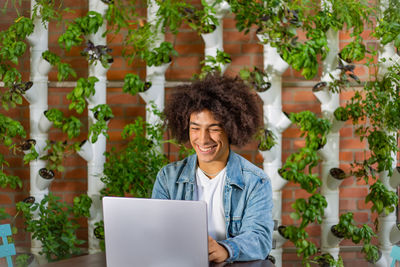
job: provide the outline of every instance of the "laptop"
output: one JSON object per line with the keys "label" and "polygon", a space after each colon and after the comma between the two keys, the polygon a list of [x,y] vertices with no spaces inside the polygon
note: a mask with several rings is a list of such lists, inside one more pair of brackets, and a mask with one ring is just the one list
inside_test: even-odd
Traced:
{"label": "laptop", "polygon": [[103,209],[107,267],[130,267],[134,266],[145,267],[208,267],[208,244],[206,203],[201,201],[166,200],[116,197],[103,197]]}

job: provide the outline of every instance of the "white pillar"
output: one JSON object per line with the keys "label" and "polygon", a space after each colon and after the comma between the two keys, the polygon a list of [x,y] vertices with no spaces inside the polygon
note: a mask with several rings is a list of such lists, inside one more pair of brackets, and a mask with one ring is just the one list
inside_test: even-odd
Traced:
{"label": "white pillar", "polygon": [[[201,35],[205,43],[205,57],[209,56],[216,57],[218,50],[222,52],[224,51],[223,46],[223,18],[230,10],[230,5],[225,1],[223,1],[217,4],[216,4],[214,8],[216,12],[216,17],[218,20],[218,24],[213,32],[209,33],[202,33]],[[221,70],[221,74],[224,73],[228,66],[227,64],[222,66],[222,64],[219,66]],[[215,0],[206,0],[207,5],[214,5]],[[211,63],[206,62],[207,65]]]}
{"label": "white pillar", "polygon": [[[48,72],[50,71],[51,65],[42,58],[42,53],[48,49],[48,22],[42,23],[42,19],[40,16],[36,16],[34,20],[34,32],[27,38],[30,45],[30,79],[33,83],[33,86],[26,92],[25,97],[29,103],[30,113],[30,138],[36,141],[35,147],[39,154],[39,157],[43,156],[43,152],[48,136],[47,132],[48,128],[43,131],[39,127],[39,122],[44,119],[43,112],[48,109]],[[49,190],[48,190],[51,180],[47,181],[43,181],[39,174],[39,170],[46,167],[46,162],[39,159],[30,162],[30,196],[35,197],[35,202],[40,203],[44,196],[48,194]],[[36,256],[39,263],[46,262],[45,257],[39,255],[42,247],[39,241],[32,239],[31,246],[31,252]],[[33,14],[33,9],[36,4],[36,0],[31,0],[31,14]]]}
{"label": "white pillar", "polygon": [[[339,133],[340,127],[333,127],[327,137],[327,142],[323,148],[318,152],[322,160],[322,171],[321,175],[322,181],[321,194],[326,198],[327,206],[324,211],[323,221],[321,227],[321,253],[329,253],[337,261],[339,254],[339,243],[336,238],[332,235],[331,230],[332,226],[338,223],[339,219],[339,190],[340,180],[336,181],[330,174],[330,170],[339,167]],[[323,72],[321,82],[326,85],[339,78],[340,70],[337,69],[338,63],[339,41],[338,33],[330,28],[327,32],[327,37],[329,50],[328,54],[323,62]],[[328,90],[327,86],[313,91],[315,95],[321,104],[321,110],[324,118],[328,119],[332,124],[335,122],[333,113],[340,105],[340,100],[339,93],[334,93]],[[322,0],[321,4],[323,9],[331,9],[331,3]]]}
{"label": "white pillar", "polygon": [[[282,75],[287,69],[289,65],[282,59],[276,49],[268,44],[264,44],[264,69],[268,74],[270,78],[271,86],[267,91],[258,93],[263,102],[264,118],[264,124],[274,135],[276,144],[268,151],[260,151],[264,159],[263,168],[271,180],[273,196],[274,208],[272,216],[277,225],[282,225],[282,190],[288,181],[284,179],[279,175],[278,171],[282,166],[282,133],[290,126],[291,122],[287,116],[282,110]],[[286,240],[276,231],[274,231],[274,240],[275,248],[269,253],[276,259],[275,266],[282,267],[282,247]],[[257,35],[261,42],[265,39],[262,35]]]}
{"label": "white pillar", "polygon": [[[151,112],[150,113],[152,102],[153,102],[158,110],[163,111],[164,107],[165,97],[165,73],[170,64],[171,63],[166,63],[159,66],[146,66],[146,81],[151,82],[151,87],[147,90],[145,92],[139,93],[146,103],[146,122],[150,124],[154,125],[160,122],[158,117]],[[148,0],[147,19],[154,31],[155,32],[153,45],[150,49],[157,47],[164,41],[165,37],[160,28],[161,27],[157,28],[157,14],[159,7],[155,0]]]}
{"label": "white pillar", "polygon": [[[91,143],[91,138],[84,143],[85,150],[79,153],[82,156],[86,151],[90,151],[91,157],[83,157],[87,160],[88,170],[88,195],[92,200],[92,205],[90,209],[91,216],[88,220],[88,232],[89,254],[97,253],[101,251],[99,244],[99,240],[94,236],[95,223],[103,219],[102,209],[102,205],[100,197],[100,191],[104,186],[100,179],[103,173],[103,171],[105,160],[104,152],[106,151],[106,138],[104,135],[100,134],[97,141],[95,143]],[[106,104],[107,75],[106,75],[108,68],[104,68],[100,62],[97,62],[89,65],[89,77],[94,76],[99,80],[94,84],[95,94],[87,99],[88,105],[88,119],[89,127],[96,122],[93,112],[89,110],[100,104]],[[106,29],[107,22],[103,19],[103,23],[95,34],[90,34],[89,39],[95,46],[107,44],[106,38],[102,36]],[[100,0],[89,0],[89,11],[94,11],[100,14],[104,18],[108,6]]]}
{"label": "white pillar", "polygon": [[[396,238],[391,236],[392,230],[397,227],[395,211],[387,215],[382,212],[378,217],[378,245],[379,249],[382,253],[382,257],[374,266],[383,266],[381,262],[391,262],[391,258],[390,255],[394,242]],[[379,63],[385,58],[385,62],[379,65],[378,79],[382,79],[389,67],[399,61],[400,57],[397,54],[394,47],[393,42],[388,44],[379,46]],[[389,191],[395,192],[396,190],[390,185],[399,185],[395,181],[398,175],[396,166],[397,160],[397,155],[392,152],[393,166],[392,164],[393,173],[392,177],[389,176],[387,171],[382,172],[378,175],[380,180],[385,186]],[[388,0],[381,0],[381,9],[382,13],[387,7],[388,9],[389,1]],[[389,133],[396,137],[397,133]]]}

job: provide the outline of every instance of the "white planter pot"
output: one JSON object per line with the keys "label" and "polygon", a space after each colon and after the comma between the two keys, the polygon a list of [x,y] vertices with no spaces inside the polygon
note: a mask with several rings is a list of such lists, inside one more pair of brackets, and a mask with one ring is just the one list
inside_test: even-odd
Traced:
{"label": "white planter pot", "polygon": [[81,144],[80,146],[80,150],[76,153],[79,155],[84,159],[87,161],[91,161],[93,158],[93,146],[88,140],[84,140]]}
{"label": "white planter pot", "polygon": [[43,190],[48,189],[48,188],[53,180],[54,180],[54,172],[50,171],[48,172],[52,173],[52,177],[50,176],[46,177],[45,175],[41,175],[41,173],[40,173],[42,169],[40,169],[36,177],[36,185],[39,190]]}
{"label": "white planter pot", "polygon": [[47,133],[49,129],[50,129],[53,124],[52,122],[48,120],[46,116],[44,114],[44,112],[43,112],[40,117],[39,122],[39,127],[38,125],[39,130],[43,133]]}

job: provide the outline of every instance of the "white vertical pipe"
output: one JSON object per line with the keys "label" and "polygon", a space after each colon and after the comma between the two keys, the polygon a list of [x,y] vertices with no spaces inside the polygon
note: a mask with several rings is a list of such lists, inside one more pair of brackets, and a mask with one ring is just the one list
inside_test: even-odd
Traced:
{"label": "white vertical pipe", "polygon": [[[391,230],[396,227],[396,218],[395,211],[387,215],[382,212],[378,217],[378,245],[379,249],[382,253],[382,257],[374,266],[382,266],[381,262],[390,262],[391,258],[390,254],[393,247],[393,243],[391,240]],[[378,77],[380,80],[384,76],[390,66],[399,61],[399,57],[395,51],[394,46],[392,41],[391,43],[384,45],[379,46],[379,62],[382,62],[382,59],[385,59],[385,63],[380,64],[379,68]],[[395,192],[396,190],[391,185],[391,178],[386,171],[379,173],[379,179],[385,186],[389,191]],[[392,159],[393,161],[392,168],[394,171],[393,177],[397,175],[397,154],[392,153]],[[387,7],[388,9],[389,2],[388,0],[382,0],[380,4],[382,14]],[[396,137],[397,133],[389,133]]]}
{"label": "white vertical pipe", "polygon": [[[276,48],[272,47],[268,44],[263,45],[264,51],[264,69],[270,77],[271,87],[265,92],[258,93],[263,102],[264,118],[264,123],[268,129],[272,131],[276,139],[276,143],[270,151],[260,151],[264,159],[263,168],[271,180],[273,196],[274,208],[272,216],[275,221],[277,221],[277,225],[281,225],[282,221],[282,190],[288,181],[284,179],[279,175],[278,171],[282,166],[282,132],[290,126],[291,122],[287,116],[282,111],[282,75],[287,69],[289,65],[281,58]],[[276,260],[275,265],[278,267],[282,267],[282,247],[286,240],[276,231],[274,231],[274,237],[275,247],[270,253]],[[257,35],[261,42],[265,38],[261,35]]]}
{"label": "white vertical pipe", "polygon": [[[230,10],[230,6],[225,0],[215,5],[216,17],[218,20],[218,24],[213,32],[209,33],[202,33],[201,35],[205,43],[205,57],[209,56],[216,57],[218,50],[222,52],[224,51],[223,46],[223,18]],[[229,64],[220,64],[221,74],[223,74],[227,68]],[[214,5],[215,0],[206,0],[207,5]],[[207,65],[211,63],[206,62]]]}
{"label": "white vertical pipe", "polygon": [[[88,169],[88,195],[92,200],[92,205],[90,209],[90,217],[88,220],[88,232],[89,254],[93,254],[101,251],[99,244],[99,240],[94,236],[95,223],[103,219],[101,199],[100,198],[100,191],[104,186],[100,179],[103,173],[105,158],[104,153],[106,150],[106,140],[105,136],[101,134],[95,143],[91,143],[90,137],[87,146],[89,146],[93,156],[87,161]],[[86,100],[88,101],[88,116],[89,128],[96,120],[93,113],[89,110],[100,104],[106,104],[106,87],[107,77],[106,75],[108,68],[104,68],[100,62],[96,62],[96,64],[89,64],[89,77],[94,76],[99,80],[95,84],[95,95]],[[106,45],[107,43],[106,38],[102,36],[106,29],[107,23],[104,19],[103,23],[95,34],[90,34],[89,37],[90,41],[95,45]],[[99,0],[89,0],[89,11],[94,11],[100,14],[104,18],[108,5]]]}
{"label": "white vertical pipe", "polygon": [[[329,187],[330,171],[333,168],[339,168],[339,140],[340,136],[338,132],[340,128],[338,127],[331,130],[327,137],[327,142],[319,154],[323,160],[321,174],[322,182],[321,193],[326,199],[328,205],[325,209],[321,229],[321,253],[329,253],[333,258],[337,260],[339,255],[339,244],[336,239],[331,233],[332,226],[337,224],[339,220],[339,191],[338,186],[334,187]],[[328,84],[339,77],[341,71],[336,69],[338,64],[339,40],[338,33],[330,28],[327,33],[329,52],[323,63],[323,75],[320,81]],[[325,87],[322,91],[314,92],[317,98],[321,103],[321,110],[324,117],[332,122],[334,121],[333,113],[340,105],[340,98],[338,93],[329,92]]]}
{"label": "white vertical pipe", "polygon": [[[165,73],[170,64],[171,63],[166,63],[159,66],[146,66],[146,81],[151,82],[152,86],[146,91],[140,94],[146,103],[146,119],[147,123],[154,125],[159,123],[160,119],[151,112],[148,111],[151,110],[152,101],[154,103],[158,110],[162,111],[164,109],[165,95]],[[165,37],[160,28],[157,28],[157,14],[159,7],[155,0],[148,0],[147,19],[149,24],[153,27],[155,34],[153,37],[154,38],[154,42],[151,49],[159,46],[165,39]]]}
{"label": "white vertical pipe", "polygon": [[[48,137],[47,130],[42,132],[39,128],[39,122],[44,111],[48,110],[48,72],[50,71],[51,65],[42,58],[42,53],[48,49],[48,22],[43,23],[39,13],[34,20],[34,32],[27,38],[30,45],[30,79],[33,83],[33,86],[26,92],[25,97],[29,103],[30,113],[30,138],[36,140],[36,147],[38,151],[42,153]],[[46,162],[42,160],[38,159],[30,162],[30,196],[35,197],[35,202],[39,203],[49,191],[48,187],[50,183],[46,186],[42,186],[37,182],[40,178],[38,174],[40,169],[46,167]],[[40,242],[32,238],[31,247],[31,251],[36,257],[39,263],[46,262],[45,257],[39,255],[42,246]],[[34,6],[37,4],[35,0],[31,0],[31,16],[33,13]]]}

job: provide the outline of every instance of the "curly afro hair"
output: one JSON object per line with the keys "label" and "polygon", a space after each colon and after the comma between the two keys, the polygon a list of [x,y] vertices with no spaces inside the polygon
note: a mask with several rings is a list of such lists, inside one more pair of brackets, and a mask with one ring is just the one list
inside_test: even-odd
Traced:
{"label": "curly afro hair", "polygon": [[258,95],[245,85],[241,79],[222,76],[219,74],[209,74],[202,80],[197,80],[190,84],[177,87],[177,91],[172,95],[167,103],[164,111],[166,118],[166,124],[172,135],[179,143],[186,143],[189,139],[189,123],[190,115],[205,110],[211,111],[215,119],[221,123],[222,127],[228,136],[230,144],[238,146],[242,146],[249,142],[253,136],[262,126],[262,117],[261,100]]}

